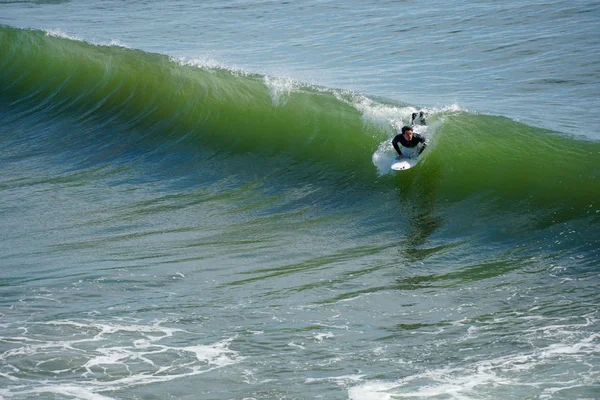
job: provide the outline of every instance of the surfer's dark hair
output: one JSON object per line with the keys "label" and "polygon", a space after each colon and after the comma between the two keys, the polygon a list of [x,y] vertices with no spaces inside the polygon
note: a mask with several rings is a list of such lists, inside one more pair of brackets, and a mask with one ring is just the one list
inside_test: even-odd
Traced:
{"label": "surfer's dark hair", "polygon": [[407,130],[411,130],[412,132],[413,128],[409,126],[404,126],[401,130],[402,134],[404,134]]}

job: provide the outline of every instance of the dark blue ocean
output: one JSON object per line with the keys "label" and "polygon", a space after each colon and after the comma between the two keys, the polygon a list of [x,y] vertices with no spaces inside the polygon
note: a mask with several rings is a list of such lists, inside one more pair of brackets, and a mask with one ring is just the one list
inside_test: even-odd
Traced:
{"label": "dark blue ocean", "polygon": [[[600,57],[600,3],[596,1],[466,2],[360,1],[0,1],[0,399],[352,399],[596,399],[600,397]],[[416,167],[402,172],[389,171],[395,154],[390,142],[399,127],[411,123],[411,114],[423,111],[427,122],[415,127],[429,142]]]}

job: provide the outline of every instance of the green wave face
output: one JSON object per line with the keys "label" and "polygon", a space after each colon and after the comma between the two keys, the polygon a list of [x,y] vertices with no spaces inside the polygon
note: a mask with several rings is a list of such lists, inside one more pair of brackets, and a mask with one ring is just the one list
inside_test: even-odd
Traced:
{"label": "green wave face", "polygon": [[445,211],[466,199],[480,199],[476,203],[490,214],[501,210],[526,214],[540,211],[549,222],[581,217],[597,219],[598,199],[600,195],[600,143],[565,136],[521,124],[503,117],[480,115],[462,111],[429,110],[429,125],[425,130],[431,144],[416,168],[396,174],[378,174],[371,158],[377,151],[391,153],[380,146],[394,135],[389,123],[393,120],[406,122],[414,108],[389,101],[338,90],[322,88],[225,69],[188,65],[165,56],[113,46],[101,46],[47,35],[43,32],[2,27],[0,31],[0,94],[6,119],[35,117],[74,123],[70,137],[96,143],[89,151],[99,147],[128,145],[161,148],[176,145],[220,154],[221,164],[240,155],[248,156],[254,170],[288,179],[291,168],[299,184],[311,182],[334,186],[340,181],[365,197],[374,191],[396,190],[403,199],[441,206]]}
{"label": "green wave face", "polygon": [[514,122],[505,118],[461,113],[446,117],[436,137],[435,149],[431,155],[431,172],[439,168],[439,178],[449,197],[462,197],[474,194],[494,193],[500,200],[533,202],[538,205],[545,204],[562,209],[595,207],[600,187],[598,179],[600,171],[600,147],[598,143],[560,135]]}
{"label": "green wave face", "polygon": [[95,46],[87,43],[47,36],[43,33],[3,28],[1,32],[2,79],[11,98],[26,99],[33,104],[41,102],[48,103],[44,111],[50,113],[80,113],[103,117],[107,120],[117,117],[121,120],[147,128],[159,123],[170,133],[180,135],[193,134],[205,144],[226,145],[233,151],[260,151],[269,153],[290,152],[297,156],[360,162],[363,152],[374,145],[373,132],[365,132],[361,114],[346,101],[339,100],[335,93],[305,86],[284,95],[285,101],[275,99],[263,76],[238,73],[223,69],[206,69],[182,65],[165,56],[111,46]]}

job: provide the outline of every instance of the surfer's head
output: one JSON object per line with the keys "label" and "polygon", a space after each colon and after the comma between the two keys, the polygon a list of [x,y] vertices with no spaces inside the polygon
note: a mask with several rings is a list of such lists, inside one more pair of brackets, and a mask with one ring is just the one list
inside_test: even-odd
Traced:
{"label": "surfer's head", "polygon": [[404,126],[401,131],[404,136],[405,139],[409,141],[412,140],[413,135],[413,131],[412,127],[408,126]]}

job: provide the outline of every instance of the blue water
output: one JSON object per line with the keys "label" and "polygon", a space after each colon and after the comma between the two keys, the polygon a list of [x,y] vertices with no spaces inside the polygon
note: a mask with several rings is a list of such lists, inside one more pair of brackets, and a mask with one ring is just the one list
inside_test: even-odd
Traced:
{"label": "blue water", "polygon": [[[178,1],[0,1],[0,399],[530,399],[594,399],[600,397],[599,273],[600,225],[600,2],[497,2],[315,1]],[[413,170],[390,174],[394,128],[409,123],[411,112],[425,110],[428,124],[414,128],[429,139],[429,147]]]}

